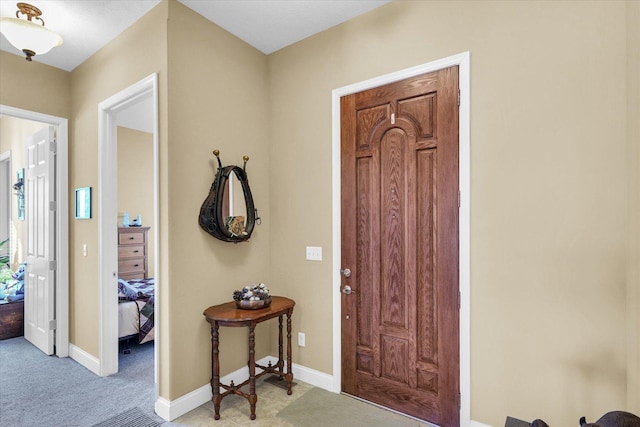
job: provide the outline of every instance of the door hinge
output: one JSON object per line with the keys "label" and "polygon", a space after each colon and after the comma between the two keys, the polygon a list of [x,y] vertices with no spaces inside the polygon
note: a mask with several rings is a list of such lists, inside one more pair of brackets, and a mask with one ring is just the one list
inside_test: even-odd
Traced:
{"label": "door hinge", "polygon": [[49,330],[56,330],[57,328],[57,323],[55,319],[49,321]]}
{"label": "door hinge", "polygon": [[50,150],[53,154],[57,154],[57,143],[55,139],[51,141],[50,142]]}
{"label": "door hinge", "polygon": [[57,202],[55,201],[50,201],[49,208],[50,211],[56,211],[57,209]]}
{"label": "door hinge", "polygon": [[458,396],[458,408],[460,411],[461,407],[461,394],[459,391]]}
{"label": "door hinge", "polygon": [[458,295],[458,308],[460,311],[461,305],[461,292],[459,292]]}
{"label": "door hinge", "polygon": [[57,262],[54,260],[49,262],[49,269],[50,271],[54,271],[57,270]]}
{"label": "door hinge", "polygon": [[461,194],[459,190],[458,192],[458,206],[460,209],[461,205]]}
{"label": "door hinge", "polygon": [[461,94],[460,90],[458,90],[457,103],[458,107],[460,106],[461,98]]}

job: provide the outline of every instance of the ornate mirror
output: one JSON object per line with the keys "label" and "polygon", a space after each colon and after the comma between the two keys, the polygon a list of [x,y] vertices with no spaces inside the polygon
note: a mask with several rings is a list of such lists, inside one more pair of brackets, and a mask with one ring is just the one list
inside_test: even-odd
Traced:
{"label": "ornate mirror", "polygon": [[199,218],[199,225],[211,235],[221,240],[229,242],[241,242],[249,239],[256,223],[256,212],[246,172],[246,167],[249,157],[245,155],[243,168],[234,165],[222,166],[219,156],[219,149],[212,152],[217,157],[218,167],[215,179],[211,187],[208,195],[201,207]]}

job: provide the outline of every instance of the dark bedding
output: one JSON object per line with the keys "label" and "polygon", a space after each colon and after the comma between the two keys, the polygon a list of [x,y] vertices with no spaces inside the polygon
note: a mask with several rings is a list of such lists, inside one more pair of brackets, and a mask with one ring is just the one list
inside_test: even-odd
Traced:
{"label": "dark bedding", "polygon": [[138,307],[139,317],[138,340],[140,344],[154,339],[154,298],[155,282],[153,278],[145,279],[132,279],[128,280],[118,279],[118,298],[122,301],[134,301]]}

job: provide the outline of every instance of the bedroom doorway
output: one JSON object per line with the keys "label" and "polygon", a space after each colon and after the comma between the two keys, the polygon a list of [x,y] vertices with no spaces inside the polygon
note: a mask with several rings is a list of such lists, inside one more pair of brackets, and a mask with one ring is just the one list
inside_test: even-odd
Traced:
{"label": "bedroom doorway", "polygon": [[[141,134],[150,134],[145,137],[152,146],[147,155],[151,156],[147,164],[151,166],[152,171],[143,191],[147,193],[152,207],[148,213],[140,212],[138,207],[132,208],[133,212],[128,212],[130,223],[140,214],[144,227],[153,224],[145,233],[149,241],[144,240],[139,243],[145,245],[143,249],[136,247],[131,250],[143,251],[148,248],[147,258],[141,261],[147,263],[149,259],[154,261],[145,270],[145,274],[158,280],[158,245],[147,243],[159,241],[158,222],[158,116],[157,75],[153,74],[101,102],[98,107],[99,119],[99,182],[98,207],[99,229],[99,279],[100,311],[99,328],[100,332],[99,347],[99,375],[108,376],[118,372],[119,352],[119,339],[118,322],[112,321],[119,318],[117,289],[119,273],[118,249],[119,237],[118,230],[123,221],[125,207],[119,206],[118,177],[120,163],[118,151],[119,141],[125,135],[137,137]],[[155,326],[154,365],[155,396],[158,396],[158,328]],[[155,319],[159,319],[158,306],[159,292],[155,292],[155,306],[151,314]],[[127,200],[135,197],[138,182],[131,182],[132,191]],[[131,127],[141,127],[146,130],[131,130]],[[138,125],[132,125],[131,120],[138,121]],[[142,227],[138,231],[142,234]]]}
{"label": "bedroom doorway", "polygon": [[9,244],[5,243],[3,247],[1,242],[9,241],[11,233],[10,232],[10,223],[12,203],[11,202],[11,150],[4,151],[4,148],[0,148],[0,257],[5,256],[9,256]]}
{"label": "bedroom doorway", "polygon": [[[51,246],[50,259],[55,261],[52,277],[54,284],[52,297],[55,314],[55,320],[48,323],[54,331],[53,342],[53,354],[59,357],[69,357],[69,286],[68,219],[68,119],[26,110],[5,105],[0,105],[0,117],[26,124],[28,128],[25,132],[32,133],[33,129],[44,127],[48,125],[52,126],[55,133],[55,141],[49,148],[54,151],[55,168],[50,173],[50,179],[55,181],[52,189],[55,193],[50,199],[51,212],[55,213],[54,218],[51,223],[50,235],[59,236]],[[12,151],[12,167],[13,171],[8,181],[12,184],[16,181],[15,170],[20,163],[17,159],[22,159],[24,151],[24,137],[18,137],[17,145]],[[20,251],[19,247],[14,247],[14,241],[11,245],[10,252]],[[15,197],[12,190],[9,197]],[[14,263],[20,260],[11,258]]]}

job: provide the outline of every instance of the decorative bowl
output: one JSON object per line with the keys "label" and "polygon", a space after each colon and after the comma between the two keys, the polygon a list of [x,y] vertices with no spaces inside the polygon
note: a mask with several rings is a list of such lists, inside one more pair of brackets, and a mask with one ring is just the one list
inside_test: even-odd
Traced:
{"label": "decorative bowl", "polygon": [[271,303],[271,298],[263,300],[247,300],[235,301],[236,306],[240,309],[251,310],[255,310],[264,308],[268,307]]}

